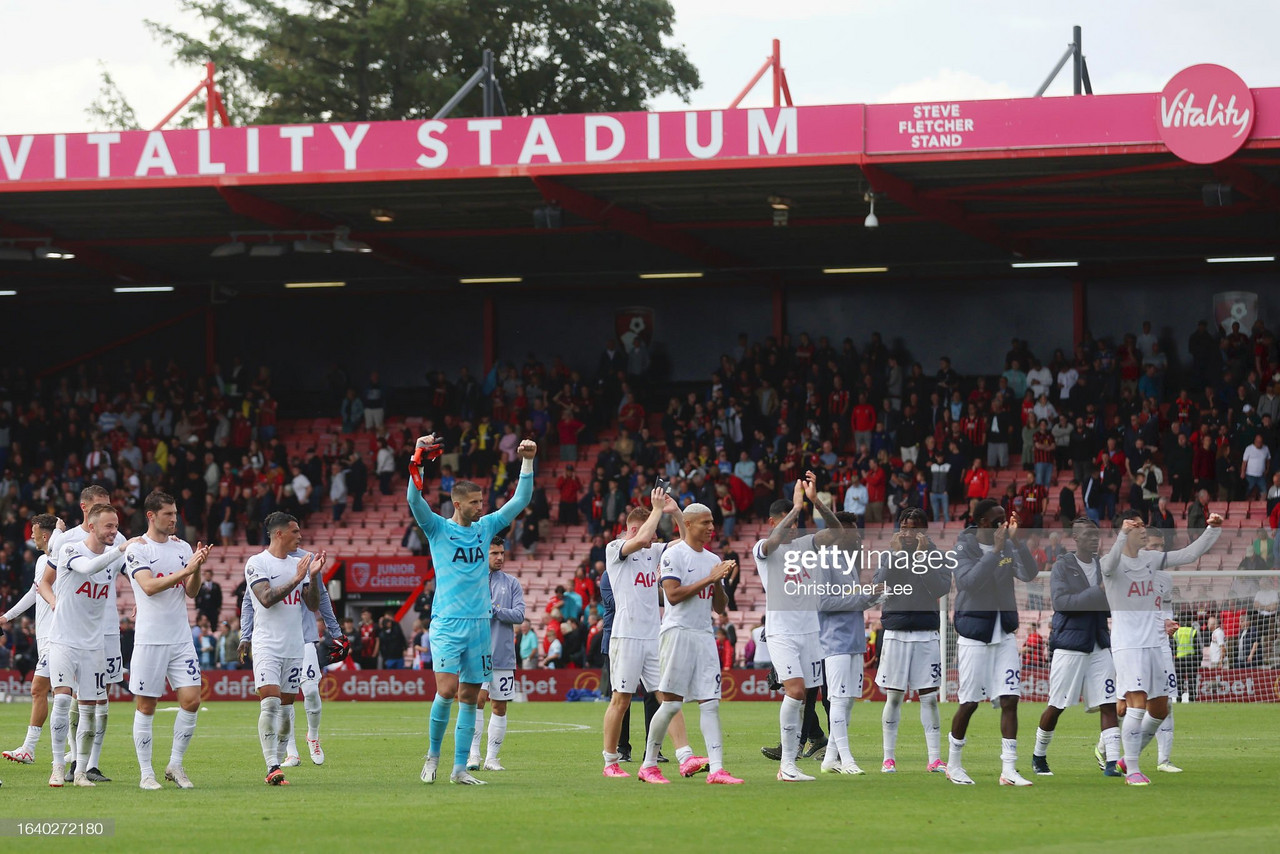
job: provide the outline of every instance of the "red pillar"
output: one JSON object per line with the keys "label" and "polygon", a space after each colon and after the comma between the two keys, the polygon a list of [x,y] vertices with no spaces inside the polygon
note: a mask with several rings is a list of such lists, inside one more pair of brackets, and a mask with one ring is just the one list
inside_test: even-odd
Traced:
{"label": "red pillar", "polygon": [[483,374],[487,375],[496,361],[496,312],[494,300],[491,296],[484,296],[482,304],[482,344]]}
{"label": "red pillar", "polygon": [[785,286],[780,282],[775,282],[772,292],[772,334],[779,343],[786,330],[786,297]]}
{"label": "red pillar", "polygon": [[782,69],[780,59],[780,39],[772,39],[772,85],[773,107],[780,107],[781,103],[781,85],[782,81],[781,74]]}
{"label": "red pillar", "polygon": [[205,309],[205,334],[206,338],[205,357],[206,362],[205,369],[206,375],[212,375],[216,361],[216,310],[212,305]]}

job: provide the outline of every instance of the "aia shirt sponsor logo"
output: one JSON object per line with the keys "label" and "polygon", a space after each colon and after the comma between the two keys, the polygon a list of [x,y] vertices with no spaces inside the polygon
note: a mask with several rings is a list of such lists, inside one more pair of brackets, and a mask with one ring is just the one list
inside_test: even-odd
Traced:
{"label": "aia shirt sponsor logo", "polygon": [[1131,597],[1136,596],[1143,597],[1152,595],[1155,591],[1153,581],[1149,580],[1144,582],[1138,581],[1132,581],[1127,595]]}
{"label": "aia shirt sponsor logo", "polygon": [[75,592],[78,595],[83,595],[92,600],[100,599],[104,599],[108,597],[109,585],[103,584],[95,584],[89,581],[85,581],[81,585]]}
{"label": "aia shirt sponsor logo", "polygon": [[641,572],[636,575],[635,580],[636,587],[652,588],[656,586],[657,582],[657,576],[655,572],[650,571],[648,572]]}

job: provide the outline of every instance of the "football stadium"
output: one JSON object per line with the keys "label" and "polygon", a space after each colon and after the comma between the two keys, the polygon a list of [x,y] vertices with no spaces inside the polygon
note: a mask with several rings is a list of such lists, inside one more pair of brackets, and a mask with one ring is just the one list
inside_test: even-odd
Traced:
{"label": "football stadium", "polygon": [[151,24],[198,73],[188,97],[152,128],[108,98],[97,128],[35,134],[0,120],[0,777],[0,834],[18,850],[81,836],[106,849],[253,850],[454,844],[488,851],[588,846],[625,850],[817,850],[858,839],[885,851],[1073,851],[1103,845],[1269,850],[1280,836],[1275,800],[1280,588],[1280,89],[1232,70],[1229,53],[1162,65],[1163,88],[1095,94],[1079,27],[1036,96],[812,104],[788,76],[779,40],[724,108],[651,109],[662,92],[688,97],[699,75],[671,42],[676,3],[615,4],[580,20],[579,4],[368,3],[184,3],[214,25],[206,41]]}

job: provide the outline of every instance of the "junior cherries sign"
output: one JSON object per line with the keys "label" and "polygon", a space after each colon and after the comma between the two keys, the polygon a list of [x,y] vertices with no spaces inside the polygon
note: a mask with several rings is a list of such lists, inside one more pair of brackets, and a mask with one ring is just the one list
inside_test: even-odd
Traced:
{"label": "junior cherries sign", "polygon": [[1162,139],[1172,153],[1184,160],[1199,164],[1216,163],[1234,154],[1248,139],[1254,123],[1255,109],[1253,94],[1240,77],[1229,69],[1213,64],[1201,64],[1184,69],[1173,77],[1160,94],[1157,122]]}

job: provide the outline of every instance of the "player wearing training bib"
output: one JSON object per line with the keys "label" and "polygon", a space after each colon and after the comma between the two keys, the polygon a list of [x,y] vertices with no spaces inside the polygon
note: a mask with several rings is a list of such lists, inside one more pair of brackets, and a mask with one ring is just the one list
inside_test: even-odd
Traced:
{"label": "player wearing training bib", "polygon": [[[839,527],[829,527],[814,536],[815,547],[825,550],[826,559],[819,563],[818,578],[829,586],[819,599],[819,639],[823,654],[826,684],[831,707],[831,738],[821,765],[821,772],[860,775],[865,773],[857,764],[850,747],[849,726],[854,701],[863,695],[866,642],[864,611],[882,601],[884,584],[870,584],[862,591],[860,547],[861,539],[855,514],[841,512],[834,515]],[[822,506],[811,481],[806,487],[806,495],[816,508]]]}
{"label": "player wearing training bib", "polygon": [[705,549],[715,530],[710,508],[694,502],[684,509],[685,523],[684,540],[668,547],[661,558],[659,576],[668,605],[661,624],[659,647],[660,671],[658,689],[662,703],[652,719],[643,764],[637,778],[646,783],[668,784],[656,761],[668,727],[686,698],[698,701],[710,772],[707,784],[742,784],[724,769],[722,734],[718,711],[721,684],[720,662],[715,645],[711,613],[713,608],[720,613],[726,613],[727,597],[721,582],[733,569],[734,561],[723,561]]}
{"label": "player wearing training bib", "polygon": [[1084,700],[1087,711],[1099,710],[1103,759],[1103,773],[1107,776],[1124,776],[1117,769],[1120,735],[1116,710],[1116,674],[1111,651],[1107,600],[1097,556],[1099,533],[1096,523],[1086,517],[1074,520],[1072,529],[1077,551],[1061,555],[1051,569],[1051,597],[1054,610],[1049,644],[1052,651],[1048,705],[1040,719],[1033,756],[1033,769],[1038,776],[1053,776],[1047,761],[1047,754],[1061,711]]}
{"label": "player wearing training bib", "polygon": [[[318,650],[321,638],[317,623],[317,613],[305,608],[301,613],[301,628],[303,640],[303,661],[299,681],[299,689],[303,697],[307,724],[307,740],[311,761],[316,765],[322,765],[326,759],[318,738],[322,714],[322,700],[318,685],[324,674],[320,664]],[[284,747],[284,754],[278,757],[282,768],[301,765],[296,740],[296,697],[295,702],[281,705],[281,714],[288,718],[287,724],[290,735]],[[332,607],[332,603],[325,585],[319,586],[319,603],[318,616],[325,622],[325,632],[331,643],[346,643],[336,640],[343,637]],[[253,595],[247,589],[241,604],[241,662],[252,642],[254,619]],[[300,549],[289,556],[302,559],[307,553]]]}
{"label": "player wearing training bib", "polygon": [[1100,564],[1112,617],[1111,641],[1117,677],[1117,690],[1125,696],[1126,708],[1122,729],[1123,758],[1126,785],[1147,785],[1151,782],[1139,769],[1140,753],[1154,736],[1168,714],[1168,694],[1176,679],[1174,672],[1166,667],[1168,642],[1161,612],[1165,603],[1157,587],[1155,574],[1166,566],[1174,567],[1194,562],[1211,549],[1221,534],[1222,516],[1211,513],[1204,533],[1186,548],[1167,553],[1144,550],[1146,528],[1135,510],[1119,514],[1123,522],[1120,536]]}
{"label": "player wearing training bib", "polygon": [[957,647],[960,707],[954,715],[949,740],[948,779],[957,784],[973,785],[973,781],[963,767],[962,753],[969,720],[983,698],[999,699],[1001,710],[1001,785],[1028,786],[1033,784],[1017,772],[1017,706],[1020,693],[1020,657],[1016,634],[1019,619],[1013,581],[1032,581],[1039,571],[1027,548],[1017,538],[1018,516],[1011,516],[1006,523],[1005,511],[995,500],[983,499],[973,509],[977,525],[963,531],[957,542],[954,575],[957,589],[954,622],[958,636]]}
{"label": "player wearing training bib", "polygon": [[117,545],[118,516],[110,504],[96,504],[85,515],[90,534],[79,542],[66,542],[59,546],[54,594],[56,602],[50,633],[49,656],[50,676],[55,695],[52,722],[54,757],[50,786],[61,787],[66,780],[64,751],[68,735],[73,689],[77,695],[80,717],[76,735],[76,756],[73,777],[76,786],[93,786],[96,782],[88,776],[90,757],[95,738],[95,707],[106,695],[106,665],[103,649],[102,622],[108,593],[124,560],[125,541]]}
{"label": "player wearing training bib", "polygon": [[[661,676],[658,646],[660,630],[659,583],[660,562],[667,544],[653,542],[663,514],[671,513],[680,532],[684,530],[684,517],[674,499],[664,489],[654,489],[650,496],[653,511],[635,507],[628,513],[626,534],[606,546],[606,576],[614,604],[609,639],[609,673],[612,695],[604,716],[604,776],[615,778],[630,777],[621,767],[618,747],[623,721],[634,694],[642,683],[649,692],[659,684]],[[669,727],[674,742],[682,776],[690,776],[707,767],[707,758],[695,756],[689,746],[683,715],[677,712]]]}
{"label": "player wearing training bib", "polygon": [[[774,565],[788,554],[794,555],[813,550],[813,535],[795,538],[795,529],[804,503],[806,478],[796,480],[792,502],[781,498],[770,506],[770,523],[773,527],[768,537],[755,543],[752,552],[761,584],[766,594],[766,621],[769,653],[785,692],[779,712],[781,739],[781,764],[777,780],[789,782],[813,781],[813,777],[800,772],[795,764],[799,752],[806,692],[821,685],[823,674],[823,654],[819,639],[819,626],[816,608],[791,600],[781,587],[784,576],[781,566]],[[794,579],[811,583],[815,579],[807,569],[799,568]],[[829,509],[824,506],[828,527],[839,527]]]}
{"label": "player wearing training bib", "polygon": [[523,589],[515,577],[502,571],[505,561],[505,539],[496,536],[489,545],[489,585],[493,616],[490,620],[492,668],[490,679],[481,686],[478,698],[475,728],[468,761],[468,770],[477,770],[481,764],[479,749],[485,733],[484,708],[487,701],[492,701],[486,753],[482,767],[488,771],[503,771],[499,756],[507,728],[507,704],[515,698],[515,678],[516,658],[514,628],[525,621],[525,605]]}
{"label": "player wearing training bib", "polygon": [[[103,608],[101,633],[106,671],[104,681],[107,685],[120,682],[123,677],[123,660],[120,647],[119,615],[117,605],[116,576],[105,588],[107,600]],[[65,544],[82,542],[90,536],[86,513],[95,505],[110,503],[110,494],[103,486],[91,485],[81,491],[80,508],[86,519],[85,523],[67,530],[56,531],[51,538],[50,554],[55,562]],[[109,715],[109,702],[105,695],[93,704],[93,717],[90,723],[93,739],[88,760],[89,764],[86,775],[90,782],[107,782],[111,780],[98,769]],[[114,544],[118,546],[125,542],[124,534],[117,532]],[[77,764],[73,760],[67,782],[71,782]],[[78,697],[77,712],[84,706],[83,699]]]}
{"label": "player wearing training bib", "polygon": [[302,619],[318,608],[321,583],[318,579],[327,559],[325,551],[315,555],[300,551],[301,536],[299,522],[289,514],[275,512],[268,516],[263,524],[270,544],[266,550],[249,558],[245,570],[247,589],[253,594],[254,628],[252,643],[255,686],[260,697],[259,740],[267,770],[265,781],[268,785],[288,785],[280,766],[291,732],[292,717],[281,707],[292,705],[298,692],[304,657]]}
{"label": "player wearing training bib", "polygon": [[196,596],[201,586],[201,569],[211,549],[199,543],[196,549],[175,536],[178,511],[173,497],[157,490],[148,495],[143,504],[148,520],[147,534],[127,547],[124,571],[134,591],[137,614],[134,649],[131,661],[129,689],[136,699],[133,738],[141,774],[140,789],[160,790],[152,764],[153,722],[157,699],[164,694],[166,681],[175,690],[180,708],[175,718],[171,753],[164,777],[184,789],[194,788],[184,769],[184,757],[195,730],[200,703],[201,671],[192,640],[186,600]]}
{"label": "player wearing training bib", "polygon": [[927,535],[927,519],[923,511],[913,508],[903,511],[899,520],[899,531],[890,539],[889,548],[893,558],[880,561],[873,577],[874,582],[887,584],[894,592],[883,603],[881,619],[883,637],[876,683],[885,693],[886,701],[882,713],[882,773],[896,773],[896,745],[902,705],[908,691],[917,691],[928,759],[927,770],[931,773],[945,773],[947,765],[941,758],[941,723],[938,695],[942,680],[942,663],[939,634],[941,621],[937,601],[951,590],[952,564]]}
{"label": "player wearing training bib", "polygon": [[439,447],[434,434],[417,439],[413,473],[406,498],[415,519],[427,536],[436,575],[436,590],[429,636],[437,691],[431,710],[428,753],[419,778],[425,783],[435,782],[441,746],[455,697],[459,700],[459,715],[455,729],[455,755],[450,781],[457,784],[482,785],[466,768],[474,731],[480,686],[492,676],[492,640],[490,626],[493,608],[489,584],[488,550],[491,541],[504,533],[528,503],[532,493],[536,443],[524,439],[516,449],[523,460],[515,495],[496,512],[483,516],[483,490],[472,481],[455,481],[451,496],[454,506],[453,518],[445,519],[434,512],[423,498],[420,471],[425,468],[424,453]]}
{"label": "player wearing training bib", "polygon": [[31,685],[32,708],[27,735],[21,747],[2,753],[5,759],[23,764],[34,764],[37,743],[48,715],[48,698],[50,691],[48,648],[52,618],[52,585],[56,575],[56,569],[49,556],[49,543],[52,535],[63,523],[56,517],[46,513],[32,517],[32,536],[40,555],[36,563],[32,587],[18,603],[0,618],[0,636],[4,626],[34,605],[36,609],[35,622],[36,645],[38,658]]}

